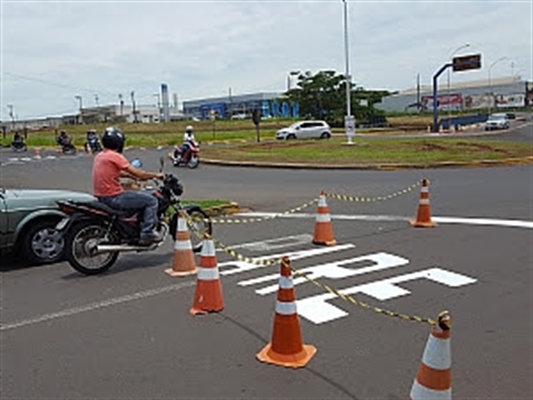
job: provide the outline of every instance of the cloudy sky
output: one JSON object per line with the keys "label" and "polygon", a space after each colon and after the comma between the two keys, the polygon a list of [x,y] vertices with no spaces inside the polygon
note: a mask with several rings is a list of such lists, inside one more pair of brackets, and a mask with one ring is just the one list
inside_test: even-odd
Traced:
{"label": "cloudy sky", "polygon": [[[86,0],[50,1],[0,0],[1,120],[9,120],[9,104],[18,119],[77,113],[78,104],[75,95],[82,95],[84,107],[96,106],[96,95],[100,105],[118,103],[119,93],[129,102],[133,90],[138,104],[156,104],[161,82],[168,83],[170,93],[177,93],[179,101],[228,95],[229,87],[234,95],[260,91],[281,92],[286,89],[288,72],[296,70],[316,72],[323,69],[332,69],[344,74],[345,64],[343,21],[343,4],[341,0],[198,0],[138,1]],[[399,90],[415,87],[418,72],[424,85],[430,85],[432,76],[452,55],[455,49],[468,43],[469,47],[457,54],[481,53],[483,69],[453,74],[452,82],[488,78],[489,66],[493,77],[517,75],[533,81],[533,0],[432,0],[348,0],[350,69],[355,82],[364,88]]]}

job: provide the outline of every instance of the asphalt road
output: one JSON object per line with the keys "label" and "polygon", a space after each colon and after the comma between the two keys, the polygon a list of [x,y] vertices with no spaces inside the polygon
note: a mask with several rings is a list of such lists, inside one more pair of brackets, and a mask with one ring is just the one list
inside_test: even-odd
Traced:
{"label": "asphalt road", "polygon": [[[194,317],[190,315],[196,278],[172,278],[163,272],[173,261],[172,243],[166,243],[155,253],[122,255],[107,275],[84,278],[64,263],[32,268],[11,268],[2,274],[1,348],[2,352],[2,399],[118,399],[242,398],[407,399],[431,326],[395,319],[345,302],[306,282],[296,285],[303,341],[316,346],[319,351],[304,369],[295,370],[259,363],[254,357],[271,338],[278,267],[235,262],[233,256],[217,251],[226,308],[220,313]],[[258,213],[284,212],[314,199],[320,191],[364,197],[369,201],[347,202],[328,198],[337,247],[318,247],[310,244],[315,222],[314,206],[289,215],[262,222],[215,225],[214,237],[247,257],[290,255],[295,269],[306,269],[319,281],[339,289],[349,289],[357,299],[378,307],[414,316],[435,318],[440,311],[449,310],[452,317],[452,382],[454,398],[525,399],[533,398],[532,373],[533,166],[399,171],[316,171],[221,167],[202,165],[196,170],[174,169],[185,184],[185,199],[219,198],[236,201]],[[9,162],[5,152],[0,153],[2,186],[90,190],[90,158],[84,155],[49,159]],[[419,187],[382,202],[375,198],[400,192],[424,177],[430,179],[431,209],[437,228],[416,230],[406,222],[417,214]],[[148,168],[157,168],[159,156],[169,149],[127,152],[129,158],[140,156]],[[512,134],[531,138],[530,126]]]}

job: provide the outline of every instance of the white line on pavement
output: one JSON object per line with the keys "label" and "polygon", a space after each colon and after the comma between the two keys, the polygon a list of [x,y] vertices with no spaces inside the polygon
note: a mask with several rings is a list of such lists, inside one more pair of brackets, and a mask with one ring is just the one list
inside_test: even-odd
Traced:
{"label": "white line on pavement", "polygon": [[[533,221],[510,220],[483,218],[470,218],[448,217],[432,217],[433,222],[448,224],[483,225],[524,228],[533,229]],[[413,217],[377,215],[338,215],[330,214],[331,219],[342,220],[384,221],[408,221],[413,219]],[[251,213],[235,214],[235,216],[244,217],[269,217],[276,216],[279,218],[315,218],[317,214],[288,214],[286,215],[274,213],[250,212]]]}
{"label": "white line on pavement", "polygon": [[0,324],[0,331],[4,331],[22,327],[55,319],[69,316],[81,313],[111,306],[136,300],[154,296],[168,292],[180,290],[184,288],[194,286],[197,281],[191,281],[150,290],[143,291],[123,296],[92,303],[83,306],[66,309],[58,312],[46,314],[33,318],[5,324]]}

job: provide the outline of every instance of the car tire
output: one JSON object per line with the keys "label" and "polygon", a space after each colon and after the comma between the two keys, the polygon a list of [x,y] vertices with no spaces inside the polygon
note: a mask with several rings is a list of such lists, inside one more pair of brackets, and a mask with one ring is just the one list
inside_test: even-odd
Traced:
{"label": "car tire", "polygon": [[331,136],[332,135],[328,132],[323,132],[320,137],[322,139],[329,139]]}
{"label": "car tire", "polygon": [[292,134],[288,134],[290,135],[287,135],[286,140],[289,140],[296,139],[296,135]]}
{"label": "car tire", "polygon": [[45,219],[40,219],[30,223],[24,230],[21,235],[22,240],[20,249],[23,256],[26,260],[33,264],[48,264],[60,261],[64,255],[64,239],[60,233],[55,230],[55,225],[59,222],[60,218],[47,218]]}

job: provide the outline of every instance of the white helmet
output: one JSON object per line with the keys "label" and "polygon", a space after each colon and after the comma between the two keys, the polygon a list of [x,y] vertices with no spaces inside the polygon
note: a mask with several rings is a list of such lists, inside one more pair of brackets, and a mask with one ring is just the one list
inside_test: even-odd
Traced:
{"label": "white helmet", "polygon": [[186,132],[189,133],[193,134],[192,133],[193,131],[193,127],[190,125],[189,124],[186,128]]}

